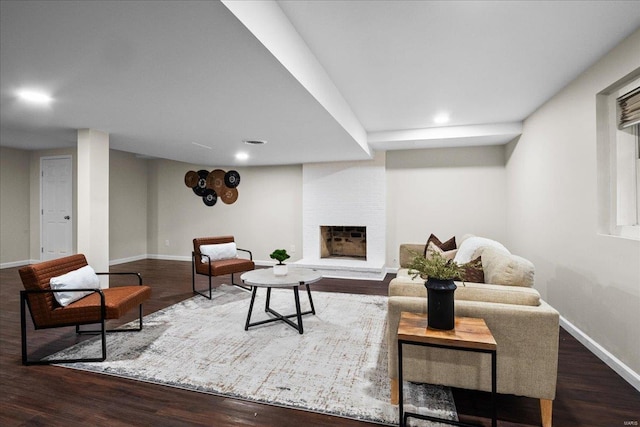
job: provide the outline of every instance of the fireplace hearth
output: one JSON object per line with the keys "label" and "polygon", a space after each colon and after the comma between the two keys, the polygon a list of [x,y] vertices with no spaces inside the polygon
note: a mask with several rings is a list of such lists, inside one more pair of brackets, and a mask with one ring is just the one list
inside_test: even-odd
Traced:
{"label": "fireplace hearth", "polygon": [[366,260],[367,256],[366,226],[320,226],[320,240],[321,248],[320,252],[321,258],[350,258]]}

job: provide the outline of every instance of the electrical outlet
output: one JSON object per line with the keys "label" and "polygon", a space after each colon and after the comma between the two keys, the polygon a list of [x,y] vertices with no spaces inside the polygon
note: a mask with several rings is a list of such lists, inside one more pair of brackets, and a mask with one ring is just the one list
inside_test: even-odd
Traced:
{"label": "electrical outlet", "polygon": [[165,240],[165,246],[169,247],[170,246],[170,242],[169,240]]}
{"label": "electrical outlet", "polygon": [[296,247],[295,245],[291,245],[290,247],[290,251],[293,255],[296,251]]}

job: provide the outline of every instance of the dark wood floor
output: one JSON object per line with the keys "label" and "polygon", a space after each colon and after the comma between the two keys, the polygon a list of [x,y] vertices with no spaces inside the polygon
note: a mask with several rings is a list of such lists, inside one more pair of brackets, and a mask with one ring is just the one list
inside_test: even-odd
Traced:
{"label": "dark wood floor", "polygon": [[[253,403],[52,366],[22,366],[20,360],[19,292],[21,284],[16,267],[0,270],[0,426],[57,426],[80,425],[92,426],[171,425],[247,426],[362,426],[370,424],[323,415]],[[566,332],[561,330],[557,395],[554,405],[554,427],[583,426],[592,427],[638,425],[640,418],[640,394]],[[142,273],[145,282],[153,287],[153,297],[145,306],[145,315],[191,297],[190,262],[145,260],[112,267],[112,271],[137,271]],[[500,394],[498,401],[499,425],[503,427],[524,427],[540,425],[538,400]],[[461,420],[489,425],[489,397],[487,393],[454,389],[454,396]],[[71,327],[53,330],[38,331],[29,341],[31,356],[39,357],[69,346],[78,340]],[[390,275],[382,282],[324,279],[313,286],[313,291],[326,291],[386,295]],[[229,280],[215,279],[216,285]],[[205,278],[198,280],[204,286]]]}

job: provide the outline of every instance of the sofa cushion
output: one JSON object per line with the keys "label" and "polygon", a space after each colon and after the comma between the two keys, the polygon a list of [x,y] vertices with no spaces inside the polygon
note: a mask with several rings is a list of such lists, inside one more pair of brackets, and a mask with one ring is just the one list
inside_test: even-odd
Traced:
{"label": "sofa cushion", "polygon": [[426,258],[427,254],[427,250],[430,242],[432,242],[438,247],[444,251],[448,251],[453,250],[457,248],[455,236],[452,237],[448,240],[443,243],[433,234],[431,234],[428,239],[425,245],[423,254]]}
{"label": "sofa cushion", "polygon": [[409,274],[409,269],[407,268],[399,268],[396,274],[396,278],[401,279],[405,281],[409,281],[417,283],[424,283],[424,280],[418,275],[414,280],[414,274]]}
{"label": "sofa cushion", "polygon": [[497,303],[530,306],[540,306],[540,295],[536,289],[513,286],[495,285],[480,283],[467,283],[464,284],[458,283],[458,287],[454,294],[455,300],[464,300],[482,302]]}
{"label": "sofa cushion", "polygon": [[534,283],[534,277],[535,269],[533,264],[529,261],[521,257],[507,253],[499,249],[491,248],[485,248],[482,252],[481,256],[485,278],[485,282],[490,284],[514,286],[527,287],[532,287]]}
{"label": "sofa cushion", "polygon": [[475,251],[485,247],[492,247],[503,251],[509,253],[505,246],[496,241],[486,238],[476,236],[472,236],[465,239],[460,246],[454,260],[457,263],[461,265],[469,262],[479,256],[481,255]]}
{"label": "sofa cushion", "polygon": [[410,264],[415,256],[415,253],[423,254],[425,250],[425,244],[419,244],[405,243],[400,245],[399,256],[399,262],[400,268],[407,268]]}

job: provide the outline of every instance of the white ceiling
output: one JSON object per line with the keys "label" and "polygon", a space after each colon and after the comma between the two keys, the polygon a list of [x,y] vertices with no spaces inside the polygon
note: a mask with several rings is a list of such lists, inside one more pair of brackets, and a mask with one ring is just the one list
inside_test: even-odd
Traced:
{"label": "white ceiling", "polygon": [[[76,128],[93,128],[109,132],[111,148],[203,165],[222,166],[238,164],[233,155],[242,149],[250,154],[249,165],[282,164],[365,159],[375,150],[506,143],[521,131],[522,120],[632,32],[640,28],[640,1],[493,2],[481,1],[318,1],[240,2],[100,1],[82,2],[36,1],[22,2],[3,0],[0,4],[0,145],[34,150],[75,145]],[[49,90],[56,101],[48,108],[26,106],[15,100],[15,90],[26,85]],[[445,128],[432,122],[434,115],[447,111],[452,118]],[[268,144],[256,147],[243,144],[242,139],[266,139]]]}

